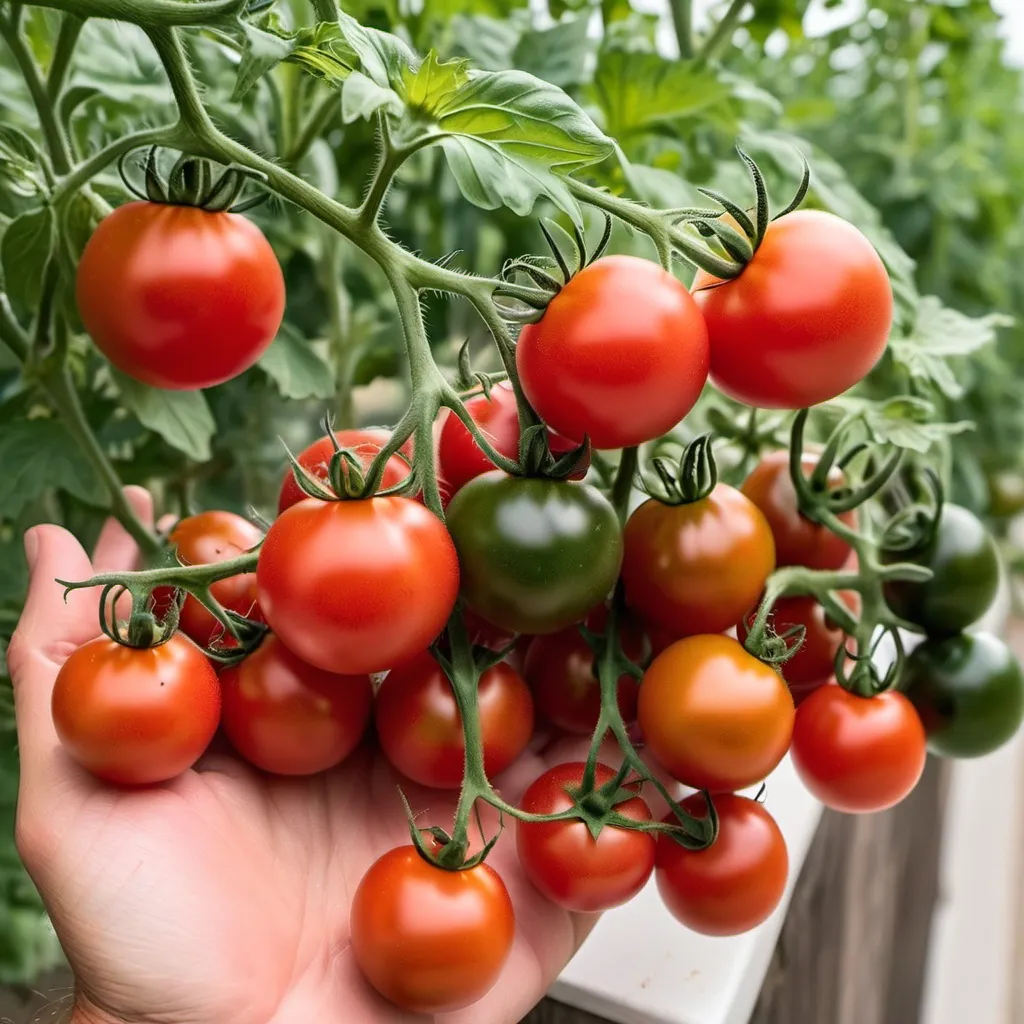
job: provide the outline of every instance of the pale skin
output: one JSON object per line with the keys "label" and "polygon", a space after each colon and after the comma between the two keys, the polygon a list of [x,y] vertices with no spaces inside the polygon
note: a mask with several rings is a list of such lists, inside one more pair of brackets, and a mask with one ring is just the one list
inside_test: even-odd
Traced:
{"label": "pale skin", "polygon": [[[91,778],[63,753],[51,719],[51,693],[58,670],[72,649],[99,634],[96,591],[74,591],[66,599],[54,578],[73,579],[136,567],[137,549],[120,525],[112,521],[105,526],[91,560],[71,533],[55,526],[37,526],[25,536],[31,579],[29,596],[8,657],[14,685],[22,772],[17,825],[18,848],[45,902],[76,978],[74,1024],[306,1024],[344,1019],[349,1024],[515,1024],[539,1000],[593,925],[595,916],[570,914],[545,901],[519,872],[511,828],[488,860],[503,877],[516,909],[516,940],[504,972],[492,991],[474,1007],[433,1017],[401,1012],[372,991],[354,964],[348,933],[350,900],[366,867],[384,851],[409,841],[407,820],[397,793],[398,777],[369,745],[333,772],[305,780],[270,779],[225,753],[209,754],[196,769],[165,785],[133,791],[111,788]],[[500,781],[502,794],[513,802],[545,767],[580,755],[579,749],[562,745],[528,753]],[[404,790],[423,825],[449,824],[454,808],[454,795],[403,784]],[[131,487],[125,493],[142,520],[152,523],[152,500],[146,491]]]}

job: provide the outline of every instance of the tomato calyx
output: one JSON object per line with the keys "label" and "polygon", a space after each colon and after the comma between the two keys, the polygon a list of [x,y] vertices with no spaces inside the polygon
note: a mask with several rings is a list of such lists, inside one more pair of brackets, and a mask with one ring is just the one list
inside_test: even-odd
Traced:
{"label": "tomato calyx", "polygon": [[696,503],[708,497],[718,484],[718,471],[713,451],[711,434],[705,434],[696,438],[688,444],[676,467],[671,466],[665,457],[656,456],[651,464],[657,476],[656,480],[650,477],[642,478],[643,490],[662,504],[676,506]]}
{"label": "tomato calyx", "polygon": [[616,806],[638,796],[642,780],[626,781],[633,771],[628,762],[624,762],[616,774],[603,785],[595,787],[597,760],[593,756],[588,760],[580,787],[565,787],[564,791],[571,798],[573,805],[569,811],[558,816],[576,818],[584,824],[595,841],[599,838],[601,831],[608,825],[632,829],[643,828],[644,823],[616,812]]}
{"label": "tomato calyx", "polygon": [[931,467],[926,467],[918,474],[914,474],[906,481],[908,502],[902,503],[885,527],[880,542],[880,548],[883,553],[898,553],[908,554],[924,549],[935,540],[945,500],[943,487],[940,479]]}

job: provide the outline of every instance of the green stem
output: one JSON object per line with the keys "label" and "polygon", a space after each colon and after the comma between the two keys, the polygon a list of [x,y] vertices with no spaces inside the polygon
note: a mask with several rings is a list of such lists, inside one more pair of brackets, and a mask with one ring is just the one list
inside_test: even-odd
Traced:
{"label": "green stem", "polygon": [[624,525],[628,515],[628,507],[639,462],[638,448],[634,446],[623,449],[611,492],[611,499],[619,518],[620,525]]}
{"label": "green stem", "polygon": [[63,15],[46,83],[46,94],[51,104],[56,105],[65,83],[75,48],[84,24],[83,19],[74,13],[68,12]]}
{"label": "green stem", "polygon": [[738,25],[743,9],[753,0],[732,0],[731,4],[717,25],[701,46],[696,56],[700,61],[705,62],[713,58],[731,39],[734,32]]}
{"label": "green stem", "polygon": [[391,140],[385,115],[379,117],[381,155],[366,196],[358,211],[359,224],[367,227],[377,222],[389,189],[397,172],[405,161],[414,153],[437,141],[437,136],[424,135],[402,145],[394,145]]}
{"label": "green stem", "polygon": [[33,0],[33,5],[73,13],[82,18],[93,17],[128,22],[147,28],[178,26],[197,26],[226,19],[231,15],[240,11],[245,5],[245,0],[145,0],[145,4],[133,0]]}
{"label": "green stem", "polygon": [[336,90],[332,89],[321,98],[321,99],[302,125],[283,161],[285,165],[294,168],[309,151],[315,141],[322,136],[336,116],[340,115],[340,100]]}
{"label": "green stem", "polygon": [[354,414],[352,398],[352,386],[355,356],[350,296],[344,282],[342,256],[342,240],[335,232],[324,231],[324,254],[321,266],[321,277],[328,307],[328,338],[335,366],[335,415],[337,425],[342,428],[354,425]]}
{"label": "green stem", "polygon": [[692,16],[692,0],[670,0],[670,7],[674,30],[678,45],[680,58],[684,60],[690,60],[694,55]]}
{"label": "green stem", "polygon": [[24,363],[29,357],[31,345],[28,335],[23,330],[15,317],[6,294],[0,291],[0,340],[6,345],[19,361]]}

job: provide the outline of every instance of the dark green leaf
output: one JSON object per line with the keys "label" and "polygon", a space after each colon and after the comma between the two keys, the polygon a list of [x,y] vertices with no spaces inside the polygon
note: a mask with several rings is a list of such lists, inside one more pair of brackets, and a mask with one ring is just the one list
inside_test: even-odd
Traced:
{"label": "dark green leaf", "polygon": [[556,24],[549,28],[540,30],[532,29],[524,33],[514,51],[512,62],[515,67],[561,87],[579,84],[587,80],[586,71],[594,47],[588,35],[590,16],[588,12],[579,16]]}
{"label": "dark green leaf", "polygon": [[283,60],[290,56],[295,46],[293,39],[263,29],[249,23],[243,23],[245,43],[234,89],[231,98],[235,103],[244,97],[257,81]]}
{"label": "dark green leaf", "polygon": [[34,141],[24,132],[13,124],[0,124],[0,157],[6,156],[10,158],[23,160],[32,165],[40,163],[40,153]]}
{"label": "dark green leaf", "polygon": [[216,426],[205,397],[200,391],[167,391],[151,387],[111,368],[123,403],[145,426],[159,434],[166,442],[196,461],[207,461],[211,454],[211,443]]}
{"label": "dark green leaf", "polygon": [[482,15],[472,15],[458,14],[451,20],[450,27],[453,37],[455,55],[468,57],[476,68],[492,71],[505,70],[513,67],[513,52],[520,37],[519,29],[511,23]]}
{"label": "dark green leaf", "polygon": [[331,369],[304,338],[290,329],[284,328],[278,334],[275,340],[260,359],[258,364],[274,382],[283,396],[290,399],[327,398],[334,394],[334,385]]}
{"label": "dark green leaf", "polygon": [[7,228],[0,243],[0,264],[3,270],[4,288],[13,305],[21,311],[32,312],[38,304],[44,270],[52,253],[54,244],[53,217],[50,207],[43,207],[27,212],[16,218]]}

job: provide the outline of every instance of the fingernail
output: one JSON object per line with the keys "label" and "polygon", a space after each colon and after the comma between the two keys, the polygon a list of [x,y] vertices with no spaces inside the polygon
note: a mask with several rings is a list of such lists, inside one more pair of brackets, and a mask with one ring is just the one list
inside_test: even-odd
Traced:
{"label": "fingernail", "polygon": [[25,533],[24,538],[24,546],[26,559],[30,574],[34,569],[37,558],[39,546],[39,540],[36,529],[32,528]]}

